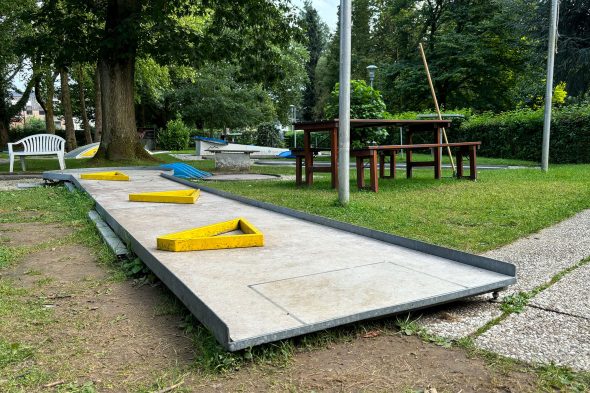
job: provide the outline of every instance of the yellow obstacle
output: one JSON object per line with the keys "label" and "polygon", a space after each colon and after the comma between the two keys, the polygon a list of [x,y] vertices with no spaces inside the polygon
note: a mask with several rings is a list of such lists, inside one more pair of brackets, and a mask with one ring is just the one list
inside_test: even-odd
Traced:
{"label": "yellow obstacle", "polygon": [[90,180],[98,180],[121,181],[130,181],[129,176],[122,172],[116,171],[112,171],[108,172],[101,172],[85,173],[81,174],[81,179]]}
{"label": "yellow obstacle", "polygon": [[183,204],[194,204],[199,197],[200,193],[199,189],[193,189],[189,190],[177,190],[171,191],[149,192],[137,193],[129,194],[129,200],[136,202],[176,203]]}
{"label": "yellow obstacle", "polygon": [[[220,249],[254,247],[260,247],[264,245],[264,238],[262,233],[260,232],[244,218],[238,218],[236,219],[166,235],[157,238],[157,248],[161,250],[172,251],[191,251]],[[235,235],[217,236],[224,233],[236,230],[241,230],[244,234]]]}

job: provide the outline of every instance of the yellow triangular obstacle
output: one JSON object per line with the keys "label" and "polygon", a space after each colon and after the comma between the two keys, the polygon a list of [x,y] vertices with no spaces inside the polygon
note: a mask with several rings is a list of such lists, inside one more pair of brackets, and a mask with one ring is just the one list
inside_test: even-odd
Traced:
{"label": "yellow triangular obstacle", "polygon": [[111,171],[107,172],[102,172],[84,173],[80,175],[81,179],[90,180],[98,180],[121,181],[129,181],[129,176],[122,172],[116,171]]}
{"label": "yellow triangular obstacle", "polygon": [[175,190],[171,191],[149,192],[137,193],[129,194],[129,200],[137,202],[152,202],[169,203],[192,204],[198,199],[200,192],[198,189],[192,189],[188,190]]}
{"label": "yellow triangular obstacle", "polygon": [[[233,220],[166,235],[157,238],[157,248],[161,250],[172,251],[191,251],[220,249],[254,247],[260,247],[264,245],[264,241],[263,234],[260,232],[244,218],[238,218]],[[236,230],[241,230],[244,234],[235,235],[217,236],[224,233]]]}

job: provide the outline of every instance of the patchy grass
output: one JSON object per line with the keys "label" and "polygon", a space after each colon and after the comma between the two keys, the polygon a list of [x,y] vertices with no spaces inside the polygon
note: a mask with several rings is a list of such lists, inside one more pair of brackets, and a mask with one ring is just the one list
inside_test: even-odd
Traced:
{"label": "patchy grass", "polygon": [[311,188],[297,187],[290,181],[210,182],[206,184],[229,192],[358,225],[440,245],[473,252],[481,252],[498,247],[558,222],[590,206],[590,165],[571,165],[567,166],[554,166],[547,174],[535,169],[481,171],[477,182],[458,180],[449,177],[434,181],[430,170],[417,170],[415,179],[381,179],[379,193],[356,190],[354,176],[351,176],[351,201],[348,207],[342,208],[337,202],[337,192],[331,189],[328,177],[318,177]]}

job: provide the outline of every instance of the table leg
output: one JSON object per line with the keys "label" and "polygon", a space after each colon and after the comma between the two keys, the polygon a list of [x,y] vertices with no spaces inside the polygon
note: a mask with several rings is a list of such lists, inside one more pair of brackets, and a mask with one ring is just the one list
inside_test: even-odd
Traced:
{"label": "table leg", "polygon": [[[331,184],[332,188],[337,188],[338,180],[338,128],[332,128],[331,145]],[[345,170],[349,170],[347,167]]]}
{"label": "table leg", "polygon": [[434,159],[434,175],[435,179],[440,179],[441,177],[442,168],[441,159],[441,152],[439,148],[437,148],[433,150],[435,150]]}
{"label": "table leg", "polygon": [[461,147],[456,151],[456,158],[457,178],[459,179],[463,177],[463,159],[464,149],[465,148]]}
{"label": "table leg", "polygon": [[[440,179],[441,177],[442,167],[441,169],[442,163],[441,164],[442,158],[442,147],[438,148],[436,148],[434,154],[435,152],[434,163],[435,163],[434,170],[434,175],[435,179]],[[442,128],[438,128],[435,130],[436,134],[435,139],[437,144],[441,144],[442,140]]]}
{"label": "table leg", "polygon": [[307,129],[304,132],[304,142],[305,164],[305,180],[307,185],[309,186],[313,184],[313,154],[311,150],[310,139],[310,133]]}
{"label": "table leg", "polygon": [[302,173],[303,157],[301,156],[296,156],[296,185],[299,186],[302,184]]}
{"label": "table leg", "polygon": [[390,176],[394,179],[395,179],[396,173],[396,161],[397,151],[393,150],[391,153],[390,160]]}
{"label": "table leg", "polygon": [[381,152],[383,153],[379,154],[379,176],[380,178],[384,178],[385,176],[385,157],[387,153],[385,152]]}
{"label": "table leg", "polygon": [[369,159],[370,161],[370,168],[371,186],[371,190],[374,192],[378,192],[378,186],[377,165],[377,153],[376,151],[372,151]]}
{"label": "table leg", "polygon": [[364,188],[364,169],[363,158],[358,156],[356,158],[357,182],[357,186],[359,190]]}
{"label": "table leg", "polygon": [[476,159],[476,153],[477,147],[475,146],[470,146],[470,151],[469,155],[470,161],[470,179],[475,181],[476,179],[477,181]]}
{"label": "table leg", "polygon": [[[407,178],[412,178],[412,149],[406,149],[406,174]],[[408,131],[408,143],[409,145],[413,144],[413,133],[410,131]]]}

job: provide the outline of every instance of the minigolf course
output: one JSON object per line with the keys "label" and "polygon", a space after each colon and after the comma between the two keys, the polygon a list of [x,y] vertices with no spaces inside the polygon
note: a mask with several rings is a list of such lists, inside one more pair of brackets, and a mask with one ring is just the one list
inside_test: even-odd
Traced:
{"label": "minigolf course", "polygon": [[[427,307],[482,293],[497,291],[514,283],[516,274],[514,265],[328,219],[228,194],[199,184],[200,196],[196,204],[136,203],[129,201],[129,194],[159,191],[194,190],[194,184],[158,170],[142,170],[127,168],[112,168],[129,175],[130,182],[83,180],[80,175],[91,170],[74,170],[45,172],[45,179],[69,181],[87,192],[96,202],[96,210],[109,225],[162,281],[213,334],[226,349],[233,351],[354,322]],[[187,238],[225,236],[214,232],[204,235],[203,228],[229,222],[222,232],[236,228],[240,231],[227,233],[228,238],[257,233],[263,235],[263,245],[243,248],[219,248],[180,252],[158,249],[158,238],[194,230]],[[243,226],[235,219],[245,219],[247,225]]]}

